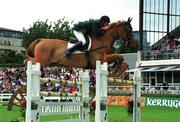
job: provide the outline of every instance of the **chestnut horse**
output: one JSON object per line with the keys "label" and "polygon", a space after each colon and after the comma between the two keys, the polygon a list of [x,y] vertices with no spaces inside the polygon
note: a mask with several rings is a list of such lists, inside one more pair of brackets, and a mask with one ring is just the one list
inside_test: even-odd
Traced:
{"label": "chestnut horse", "polygon": [[27,49],[27,54],[25,58],[26,62],[30,60],[34,63],[39,62],[41,65],[41,67],[46,67],[50,65],[50,64],[57,63],[70,67],[83,68],[95,68],[96,60],[98,60],[110,62],[116,61],[119,65],[123,62],[123,58],[121,55],[117,54],[112,54],[112,47],[115,40],[120,39],[121,39],[126,42],[129,42],[132,48],[134,45],[134,41],[133,36],[132,27],[130,23],[132,19],[129,18],[128,21],[119,21],[111,24],[106,27],[106,31],[105,32],[102,36],[92,37],[91,38],[92,42],[91,43],[91,47],[89,51],[85,53],[76,54],[72,54],[69,59],[65,58],[64,53],[67,49],[68,42],[64,40],[54,39],[39,39],[32,42]]}

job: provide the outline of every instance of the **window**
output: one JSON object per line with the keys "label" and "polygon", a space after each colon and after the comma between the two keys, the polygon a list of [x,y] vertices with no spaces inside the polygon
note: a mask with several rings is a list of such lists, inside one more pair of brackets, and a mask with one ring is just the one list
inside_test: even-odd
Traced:
{"label": "window", "polygon": [[157,72],[157,83],[163,83],[163,72]]}
{"label": "window", "polygon": [[174,71],[174,83],[180,83],[180,71],[176,71],[175,73]]}
{"label": "window", "polygon": [[172,83],[172,72],[165,72],[165,81],[169,83]]}

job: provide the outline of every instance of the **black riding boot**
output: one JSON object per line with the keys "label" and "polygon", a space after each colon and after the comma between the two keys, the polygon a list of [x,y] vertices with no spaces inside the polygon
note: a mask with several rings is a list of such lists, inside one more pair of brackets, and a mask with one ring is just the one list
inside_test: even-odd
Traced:
{"label": "black riding boot", "polygon": [[69,59],[69,58],[73,51],[78,50],[81,46],[82,48],[82,42],[78,41],[80,42],[77,42],[74,46],[69,49],[68,48],[65,52],[65,57]]}

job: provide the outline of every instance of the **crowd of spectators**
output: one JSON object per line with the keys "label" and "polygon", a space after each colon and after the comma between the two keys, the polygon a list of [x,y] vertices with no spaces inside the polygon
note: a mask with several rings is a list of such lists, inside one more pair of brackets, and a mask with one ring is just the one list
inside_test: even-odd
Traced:
{"label": "crowd of spectators", "polygon": [[24,84],[25,84],[26,78],[24,75],[25,75],[25,73],[24,68],[1,68],[0,71],[0,93],[10,93],[14,92],[14,91],[19,85]]}
{"label": "crowd of spectators", "polygon": [[142,57],[143,60],[157,60],[172,59],[179,59],[180,57],[180,38],[175,38],[171,39],[167,39],[163,41],[165,42],[155,48],[151,49],[153,50],[144,51]]}
{"label": "crowd of spectators", "polygon": [[[1,68],[0,71],[0,93],[13,93],[21,84],[25,85],[27,80],[25,68]],[[59,80],[66,80],[74,82],[79,82],[78,78],[79,74],[79,72],[83,69],[77,69],[73,68],[73,69],[62,67],[49,67],[43,69],[43,77],[47,78],[51,78]],[[53,84],[54,83],[45,82],[43,83],[41,83],[41,90],[49,92],[49,91],[53,92],[57,92],[64,93],[62,92],[73,93],[78,92],[79,90],[78,86],[66,85],[61,85],[57,83]],[[91,70],[90,73],[90,85],[94,86],[95,84],[95,74],[94,70]]]}
{"label": "crowd of spectators", "polygon": [[164,43],[157,48],[157,50],[161,51],[162,49],[162,51],[165,50],[172,50],[170,49],[175,50],[180,48],[180,38],[174,38],[172,39],[167,39],[165,42],[167,43]]}

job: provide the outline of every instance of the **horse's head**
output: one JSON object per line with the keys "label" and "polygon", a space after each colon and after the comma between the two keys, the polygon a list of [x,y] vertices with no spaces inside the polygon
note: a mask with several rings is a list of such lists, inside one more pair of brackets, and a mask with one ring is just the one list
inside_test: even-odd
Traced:
{"label": "horse's head", "polygon": [[131,22],[132,19],[130,18],[129,17],[127,21],[120,21],[113,23],[109,25],[109,29],[111,32],[111,36],[114,36],[115,39],[120,39],[129,43],[130,43],[130,47],[134,47],[134,40],[133,33],[132,29]]}

